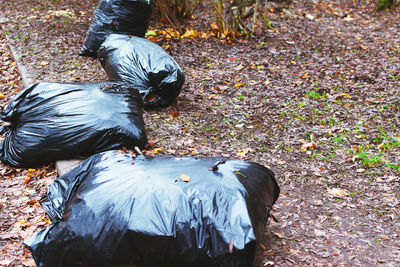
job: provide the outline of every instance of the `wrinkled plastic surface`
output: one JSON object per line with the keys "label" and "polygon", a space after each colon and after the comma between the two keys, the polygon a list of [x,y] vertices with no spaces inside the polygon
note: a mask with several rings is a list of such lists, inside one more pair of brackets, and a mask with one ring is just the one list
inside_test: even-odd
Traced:
{"label": "wrinkled plastic surface", "polygon": [[147,142],[142,114],[143,105],[141,97],[137,90],[115,83],[105,82],[107,83],[38,83],[22,91],[14,98],[0,115],[1,119],[12,124],[3,128],[3,132],[6,132],[5,138],[0,147],[0,159],[7,164],[20,167],[37,167],[61,159],[68,159],[80,156],[84,156],[112,149],[123,147],[132,148],[136,146],[143,148]]}
{"label": "wrinkled plastic surface", "polygon": [[[162,263],[177,266],[251,266],[254,258],[255,244],[263,233],[269,209],[278,198],[279,188],[271,171],[263,166],[253,163],[235,160],[227,160],[212,170],[208,169],[222,160],[217,158],[188,158],[158,157],[152,158],[140,156],[135,159],[129,154],[123,154],[116,151],[109,151],[92,156],[68,173],[58,178],[49,188],[41,204],[53,221],[51,225],[26,241],[38,266],[110,266],[141,263],[152,264]],[[184,182],[181,178],[182,173],[190,177],[190,182]],[[228,250],[231,242],[233,253]]]}
{"label": "wrinkled plastic surface", "polygon": [[125,82],[139,90],[143,97],[145,109],[161,107],[169,105],[174,102],[179,94],[184,83],[185,78],[184,73],[176,61],[158,45],[146,39],[134,36],[130,37],[125,35],[117,34],[113,34],[108,37],[99,50],[98,57],[110,80],[113,81],[120,81]]}
{"label": "wrinkled plastic surface", "polygon": [[88,56],[96,58],[98,49],[110,33],[120,33],[144,37],[147,30],[151,13],[151,9],[150,0],[100,0],[95,12],[94,16],[86,35],[81,49],[79,55],[84,56]]}

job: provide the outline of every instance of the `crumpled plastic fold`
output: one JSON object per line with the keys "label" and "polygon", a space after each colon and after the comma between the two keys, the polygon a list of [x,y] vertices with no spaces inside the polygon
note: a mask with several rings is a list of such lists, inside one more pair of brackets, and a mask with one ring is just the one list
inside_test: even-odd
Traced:
{"label": "crumpled plastic fold", "polygon": [[38,83],[22,91],[12,99],[8,106],[0,114],[0,119],[10,123],[1,130],[6,135],[0,147],[0,159],[6,164],[19,167],[38,167],[59,160],[86,156],[103,151],[125,147],[132,150],[135,146],[142,148],[148,143],[143,118],[143,105],[142,98],[137,90],[122,84],[110,82],[95,82],[93,83]]}
{"label": "crumpled plastic fold", "polygon": [[175,101],[179,94],[185,81],[185,77],[184,73],[177,62],[166,52],[158,45],[146,39],[134,36],[130,37],[122,34],[111,34],[102,45],[98,53],[98,58],[108,76],[111,81],[120,81],[128,84],[139,90],[143,97],[145,109],[150,109],[163,107],[171,104]]}
{"label": "crumpled plastic fold", "polygon": [[128,35],[132,35],[144,37],[147,30],[152,10],[150,0],[100,0],[94,14],[94,16],[87,32],[81,49],[79,55],[92,57],[96,58],[98,49],[110,34],[115,33],[122,33]]}
{"label": "crumpled plastic fold", "polygon": [[[108,151],[90,157],[68,173],[58,178],[49,188],[41,202],[42,206],[53,221],[51,225],[26,241],[38,266],[111,266],[127,264],[172,264],[176,266],[252,266],[256,244],[263,234],[269,211],[279,196],[279,188],[272,171],[258,164],[244,161],[215,158],[169,157],[162,156],[152,157],[140,156],[136,157],[116,151]],[[188,182],[183,182],[182,175],[189,178]]]}

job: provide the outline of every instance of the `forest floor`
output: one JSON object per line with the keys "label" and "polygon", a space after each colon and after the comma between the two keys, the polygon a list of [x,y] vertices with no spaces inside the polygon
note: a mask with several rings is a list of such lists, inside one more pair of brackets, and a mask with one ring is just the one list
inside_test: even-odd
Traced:
{"label": "forest floor", "polygon": [[[161,35],[152,38],[178,62],[186,73],[186,82],[176,104],[168,108],[146,112],[145,120],[151,145],[163,154],[194,156],[218,156],[249,160],[265,165],[274,171],[282,191],[272,213],[280,222],[270,222],[266,228],[266,239],[261,245],[263,253],[258,265],[269,262],[279,266],[307,265],[320,266],[400,266],[400,10],[376,13],[374,0],[356,1],[349,0],[327,1],[296,0],[286,9],[267,8],[258,21],[252,38],[229,42],[213,37],[209,28],[214,18],[202,4],[186,27],[202,34],[193,38],[167,38]],[[36,81],[95,81],[108,79],[97,60],[77,56],[95,8],[95,1],[64,1],[16,0],[0,2],[1,31],[0,36],[0,105],[4,108],[12,97],[24,87],[9,49],[11,45],[20,56],[19,60]],[[53,164],[41,169],[18,169],[0,165],[0,266],[35,266],[33,259],[22,243],[24,239],[48,224],[47,218],[36,202],[56,176]],[[163,30],[162,26],[152,25],[152,30]]]}

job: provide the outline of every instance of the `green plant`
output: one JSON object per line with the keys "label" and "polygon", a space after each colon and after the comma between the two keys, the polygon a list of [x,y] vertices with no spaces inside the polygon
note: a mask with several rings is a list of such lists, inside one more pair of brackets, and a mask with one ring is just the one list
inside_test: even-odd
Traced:
{"label": "green plant", "polygon": [[302,107],[306,105],[307,103],[303,101],[302,101],[298,103],[298,107]]}
{"label": "green plant", "polygon": [[378,0],[377,3],[376,8],[378,11],[389,10],[394,10],[397,4],[397,0]]}
{"label": "green plant", "polygon": [[305,121],[306,119],[306,117],[302,115],[296,115],[296,118],[301,119],[299,120]]}
{"label": "green plant", "polygon": [[307,97],[318,99],[322,98],[326,98],[328,96],[325,94],[318,94],[320,93],[313,91],[315,90],[312,90],[308,92],[304,95]]}
{"label": "green plant", "polygon": [[233,123],[233,120],[229,118],[224,118],[221,120],[225,123]]}
{"label": "green plant", "polygon": [[346,133],[342,135],[338,134],[334,137],[332,137],[332,141],[335,142],[342,144],[346,143],[345,142],[345,140],[348,134]]}
{"label": "green plant", "polygon": [[17,40],[18,39],[22,41],[23,42],[24,42],[29,38],[29,34],[27,35],[20,33],[18,33],[17,36],[12,37],[13,40]]}
{"label": "green plant", "polygon": [[376,143],[380,143],[383,142],[383,141],[388,139],[388,136],[385,131],[384,132],[381,126],[378,126],[377,131],[378,129],[378,133],[374,139],[371,140]]}
{"label": "green plant", "polygon": [[386,165],[386,167],[392,168],[396,170],[396,171],[400,171],[400,162],[395,163],[389,162],[388,162],[384,165]]}
{"label": "green plant", "polygon": [[265,21],[266,21],[267,25],[270,30],[275,31],[275,28],[271,25],[271,21],[266,17],[265,13],[263,13],[261,14]]}
{"label": "green plant", "polygon": [[393,75],[389,74],[389,78],[390,78],[394,81],[400,80],[400,73],[396,75]]}
{"label": "green plant", "polygon": [[336,120],[332,117],[331,117],[328,122],[329,126],[333,126],[336,122]]}

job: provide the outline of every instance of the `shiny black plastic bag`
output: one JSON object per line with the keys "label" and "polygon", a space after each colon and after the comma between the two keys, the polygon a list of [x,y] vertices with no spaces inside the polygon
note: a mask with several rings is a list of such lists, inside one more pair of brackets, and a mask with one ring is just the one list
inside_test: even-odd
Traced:
{"label": "shiny black plastic bag", "polygon": [[81,49],[79,55],[84,56],[88,56],[96,58],[98,49],[110,33],[120,33],[144,37],[147,30],[152,9],[151,7],[150,0],[100,0],[95,12],[94,16],[86,35]]}
{"label": "shiny black plastic bag", "polygon": [[0,115],[1,120],[12,123],[3,128],[2,133],[6,132],[5,138],[0,147],[0,159],[7,164],[20,167],[34,167],[39,166],[62,159],[68,159],[80,156],[85,156],[104,151],[123,147],[132,148],[136,146],[143,148],[147,141],[142,113],[143,107],[142,99],[138,91],[120,84],[108,82],[104,83],[38,83],[22,91],[14,98]]}
{"label": "shiny black plastic bag", "polygon": [[68,173],[58,178],[49,188],[47,193],[42,199],[41,204],[53,221],[51,225],[26,241],[38,266],[112,266],[130,264],[172,264],[176,266],[233,266],[244,267],[252,265],[257,241],[263,235],[270,208],[278,198],[279,188],[272,171],[258,164],[244,161],[215,158],[136,157],[116,151],[109,151],[92,156]]}
{"label": "shiny black plastic bag", "polygon": [[127,83],[140,91],[143,97],[145,109],[163,107],[172,104],[179,94],[184,83],[185,78],[184,73],[176,61],[158,45],[146,39],[134,36],[130,37],[122,34],[113,34],[108,37],[99,50],[98,57],[110,80],[113,81],[121,81]]}

